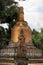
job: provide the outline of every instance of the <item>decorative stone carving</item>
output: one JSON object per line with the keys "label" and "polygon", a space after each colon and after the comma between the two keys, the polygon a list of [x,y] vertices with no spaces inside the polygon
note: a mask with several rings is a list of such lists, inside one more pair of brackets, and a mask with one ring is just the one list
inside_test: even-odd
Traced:
{"label": "decorative stone carving", "polygon": [[21,58],[24,57],[26,57],[26,51],[25,40],[24,33],[22,29],[21,28],[20,34],[18,38],[19,39],[19,43],[18,54],[17,52],[19,58],[20,56]]}

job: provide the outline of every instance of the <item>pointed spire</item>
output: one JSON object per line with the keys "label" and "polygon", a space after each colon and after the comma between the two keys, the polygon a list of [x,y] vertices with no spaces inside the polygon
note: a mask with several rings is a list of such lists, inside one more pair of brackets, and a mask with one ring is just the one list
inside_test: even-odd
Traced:
{"label": "pointed spire", "polygon": [[19,13],[18,20],[20,21],[24,21],[24,16],[23,7],[19,7]]}
{"label": "pointed spire", "polygon": [[20,13],[23,13],[23,7],[19,7]]}

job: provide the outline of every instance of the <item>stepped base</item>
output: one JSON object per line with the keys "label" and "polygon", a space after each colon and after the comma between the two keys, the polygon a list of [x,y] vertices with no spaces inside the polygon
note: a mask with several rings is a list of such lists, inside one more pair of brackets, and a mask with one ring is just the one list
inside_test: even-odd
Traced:
{"label": "stepped base", "polygon": [[[25,65],[25,62],[26,62],[26,65],[27,65],[27,63],[43,63],[43,56],[42,56],[42,51],[40,49],[37,49],[32,43],[29,43],[28,44],[26,43],[26,49],[27,49],[26,58],[23,60],[22,59],[19,59],[17,58],[16,60],[14,59],[14,55],[16,57],[17,54],[17,51],[18,49],[17,48],[19,47],[18,43],[17,44],[16,43],[13,43],[11,42],[9,44],[6,48],[0,50],[0,65],[17,65],[17,64],[15,64],[15,61],[19,64],[19,61],[20,61],[20,63],[23,63],[22,65],[24,64]],[[16,49],[16,53],[15,53],[15,49]],[[28,59],[28,60],[27,59]],[[21,61],[20,60],[21,60]]]}
{"label": "stepped base", "polygon": [[[31,64],[35,65],[38,64],[36,65],[40,64],[38,65],[43,65],[43,58],[32,58],[27,60],[25,59],[17,59],[15,60],[14,58],[0,58],[0,65],[16,65],[20,64],[18,65],[22,64],[20,65],[26,65],[30,64],[31,65]],[[15,63],[16,60],[16,64]]]}

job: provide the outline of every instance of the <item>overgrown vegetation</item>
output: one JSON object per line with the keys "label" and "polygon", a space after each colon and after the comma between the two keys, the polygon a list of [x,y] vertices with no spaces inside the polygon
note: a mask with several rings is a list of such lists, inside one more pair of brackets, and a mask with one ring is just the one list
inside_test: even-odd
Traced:
{"label": "overgrown vegetation", "polygon": [[42,28],[40,33],[35,30],[32,31],[32,41],[35,46],[43,51],[43,28]]}
{"label": "overgrown vegetation", "polygon": [[[9,43],[8,42],[10,39],[11,33],[11,29],[15,23],[15,21],[16,21],[18,16],[19,10],[17,6],[18,3],[13,0],[0,0],[0,24],[7,23],[8,25],[8,29],[6,28],[5,30],[4,28],[0,26],[0,48],[4,48],[2,47],[7,46],[5,45]],[[14,18],[14,22],[13,20]]]}

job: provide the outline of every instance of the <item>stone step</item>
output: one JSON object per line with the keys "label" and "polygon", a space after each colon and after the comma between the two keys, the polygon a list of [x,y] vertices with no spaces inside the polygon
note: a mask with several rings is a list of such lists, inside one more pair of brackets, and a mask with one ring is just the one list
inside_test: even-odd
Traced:
{"label": "stone step", "polygon": [[0,60],[14,60],[14,58],[0,58]]}
{"label": "stone step", "polygon": [[14,65],[14,58],[0,58],[0,65]]}
{"label": "stone step", "polygon": [[[13,58],[0,58],[0,65],[14,65],[15,63],[15,59]],[[26,60],[21,59],[17,59],[17,62],[21,60],[22,61],[30,63],[43,63],[43,58],[32,58],[27,60],[25,59]]]}
{"label": "stone step", "polygon": [[0,61],[0,65],[14,65],[14,63],[10,63],[4,62],[3,63],[1,62]]}

